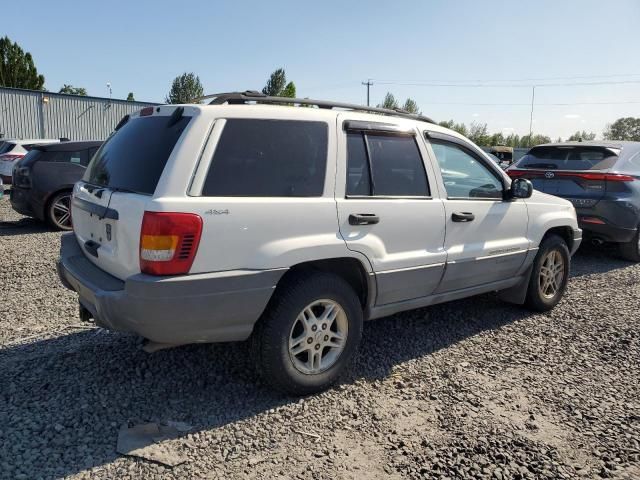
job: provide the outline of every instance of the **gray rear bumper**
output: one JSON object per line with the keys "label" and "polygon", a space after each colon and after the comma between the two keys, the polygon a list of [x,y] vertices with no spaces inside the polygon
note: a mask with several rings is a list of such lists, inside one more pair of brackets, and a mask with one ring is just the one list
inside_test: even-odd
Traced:
{"label": "gray rear bumper", "polygon": [[278,281],[287,269],[253,271],[247,270],[165,277],[159,277],[142,274],[134,275],[123,281],[112,276],[97,267],[86,258],[73,233],[62,235],[58,272],[61,281],[68,288],[78,293],[80,303],[92,313],[97,325],[109,329],[136,333],[155,342],[170,344],[237,341],[246,339],[251,333],[254,325],[266,306]]}

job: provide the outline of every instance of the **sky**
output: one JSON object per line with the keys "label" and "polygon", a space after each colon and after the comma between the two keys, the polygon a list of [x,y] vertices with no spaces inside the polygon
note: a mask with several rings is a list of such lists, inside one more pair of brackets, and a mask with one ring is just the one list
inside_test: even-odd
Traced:
{"label": "sky", "polygon": [[536,84],[532,132],[565,138],[578,130],[594,131],[600,138],[605,125],[622,116],[640,116],[640,0],[495,0],[349,1],[345,0],[291,1],[145,1],[35,1],[25,2],[3,1],[1,36],[7,35],[32,54],[48,90],[57,91],[64,83],[86,88],[91,96],[109,96],[107,82],[111,83],[114,98],[125,98],[131,90],[137,100],[163,102],[174,77],[186,71],[198,74],[206,93],[262,88],[271,72],[281,66],[297,88],[297,96],[366,104],[366,87],[361,83],[371,78],[371,105],[381,102],[387,90],[402,102],[409,97],[415,99],[423,113],[437,120],[486,123],[490,132],[529,134],[532,88]]}

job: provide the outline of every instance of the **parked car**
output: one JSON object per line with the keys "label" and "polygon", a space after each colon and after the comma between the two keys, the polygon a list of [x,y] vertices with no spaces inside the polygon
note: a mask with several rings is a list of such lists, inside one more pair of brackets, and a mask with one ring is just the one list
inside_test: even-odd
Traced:
{"label": "parked car", "polygon": [[91,158],[98,149],[102,142],[98,141],[51,143],[32,147],[25,157],[16,164],[13,171],[13,185],[10,195],[10,199],[13,209],[24,215],[31,216],[47,222],[53,227],[62,230],[71,230],[72,224],[70,207],[71,195],[74,183],[81,179]]}
{"label": "parked car", "polygon": [[565,198],[573,203],[577,211],[579,225],[592,242],[599,245],[605,242],[617,243],[624,258],[640,263],[640,240],[639,236],[640,214],[640,142],[592,141],[547,144],[534,147],[512,167],[506,172],[513,178],[529,178],[537,190]]}
{"label": "parked car", "polygon": [[33,144],[47,144],[60,142],[60,140],[44,139],[22,139],[18,140],[12,139],[11,140],[7,139],[2,141],[0,145],[0,177],[5,184],[11,184],[12,180],[11,176],[14,165],[27,154],[29,146]]}
{"label": "parked car", "polygon": [[[75,185],[72,202],[74,232],[63,236],[58,267],[61,283],[79,293],[80,315],[106,328],[137,333],[161,346],[203,342],[241,341],[251,337],[256,364],[269,385],[292,394],[308,394],[331,386],[353,357],[360,342],[363,322],[403,311],[497,290],[504,299],[544,312],[560,302],[567,283],[571,256],[582,240],[573,205],[565,200],[534,191],[528,179],[511,179],[471,141],[425,117],[381,109],[303,99],[267,97],[254,91],[216,96],[210,105],[167,105],[146,108],[123,119],[92,160],[82,180]],[[296,108],[291,103],[316,105],[322,108]]]}

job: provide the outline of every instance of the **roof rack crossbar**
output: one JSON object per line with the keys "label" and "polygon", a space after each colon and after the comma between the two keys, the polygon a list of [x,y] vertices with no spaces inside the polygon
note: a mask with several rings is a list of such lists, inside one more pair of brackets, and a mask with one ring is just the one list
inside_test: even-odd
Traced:
{"label": "roof rack crossbar", "polygon": [[234,104],[246,104],[251,102],[255,102],[263,104],[290,105],[294,104],[314,106],[325,109],[340,109],[372,113],[376,113],[423,121],[430,123],[436,123],[430,118],[419,114],[415,114],[402,109],[390,109],[375,107],[365,106],[354,104],[311,99],[307,98],[294,98],[271,96],[265,94],[261,92],[248,90],[244,92],[238,92],[220,93],[208,95],[195,99],[194,102],[199,102],[210,99],[209,105]]}

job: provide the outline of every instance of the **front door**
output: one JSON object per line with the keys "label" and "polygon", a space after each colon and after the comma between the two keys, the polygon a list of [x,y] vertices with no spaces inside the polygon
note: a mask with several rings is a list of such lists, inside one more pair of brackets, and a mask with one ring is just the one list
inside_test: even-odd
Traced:
{"label": "front door", "polygon": [[341,134],[338,149],[339,167],[336,185],[336,195],[340,232],[349,249],[362,253],[368,258],[376,275],[377,289],[377,306],[427,296],[433,292],[441,280],[446,258],[444,249],[445,217],[442,201],[437,195],[433,196],[431,188],[435,184],[433,167],[424,160],[427,152],[423,143],[417,141],[415,129],[384,123],[352,121],[338,117],[338,130]]}
{"label": "front door", "polygon": [[526,203],[522,200],[503,200],[504,181],[500,174],[493,169],[486,159],[457,139],[446,140],[444,136],[432,137],[430,143],[440,168],[447,198],[443,200],[446,218],[445,248],[447,252],[447,264],[442,282],[438,288],[437,293],[457,290],[512,278],[522,266],[529,247],[527,236],[528,216]]}

